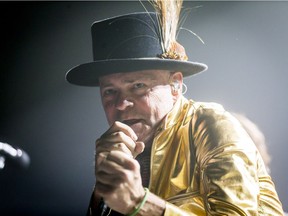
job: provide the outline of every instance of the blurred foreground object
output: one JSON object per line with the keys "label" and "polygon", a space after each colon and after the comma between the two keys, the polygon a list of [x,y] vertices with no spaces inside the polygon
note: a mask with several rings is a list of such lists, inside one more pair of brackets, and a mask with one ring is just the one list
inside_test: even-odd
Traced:
{"label": "blurred foreground object", "polygon": [[265,164],[268,173],[271,173],[270,168],[271,157],[268,151],[268,147],[267,146],[265,137],[263,133],[260,129],[256,123],[252,122],[252,120],[247,117],[243,114],[237,113],[232,113],[238,120],[251,138],[255,144],[261,155]]}
{"label": "blurred foreground object", "polygon": [[4,169],[6,160],[10,162],[19,168],[23,168],[25,169],[29,167],[30,163],[30,158],[28,154],[23,150],[17,147],[14,147],[6,143],[4,143],[0,142],[0,170]]}

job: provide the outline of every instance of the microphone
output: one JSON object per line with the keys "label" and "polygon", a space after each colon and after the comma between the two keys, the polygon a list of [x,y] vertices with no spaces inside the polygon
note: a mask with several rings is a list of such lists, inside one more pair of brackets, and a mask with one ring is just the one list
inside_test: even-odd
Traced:
{"label": "microphone", "polygon": [[24,168],[28,168],[30,164],[30,158],[28,154],[23,150],[19,148],[13,146],[6,143],[4,143],[0,142],[0,170],[4,168],[5,164],[5,160],[6,158],[14,162],[19,167]]}
{"label": "microphone", "polygon": [[105,203],[103,199],[101,197],[100,205],[101,215],[99,216],[105,216],[105,213],[108,207]]}

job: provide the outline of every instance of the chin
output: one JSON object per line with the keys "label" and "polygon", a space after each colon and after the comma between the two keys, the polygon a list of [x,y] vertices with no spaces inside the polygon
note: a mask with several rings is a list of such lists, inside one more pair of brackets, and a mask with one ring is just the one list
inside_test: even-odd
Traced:
{"label": "chin", "polygon": [[150,141],[153,137],[154,136],[154,132],[151,128],[146,125],[140,124],[135,124],[130,126],[134,131],[136,134],[138,138],[137,142],[138,141],[140,141],[145,143]]}
{"label": "chin", "polygon": [[146,147],[147,147],[146,145],[151,142],[151,141],[153,138],[153,137],[152,133],[145,134],[147,133],[143,134],[144,133],[138,134],[136,133],[138,137],[138,140],[136,141],[140,141],[144,143]]}

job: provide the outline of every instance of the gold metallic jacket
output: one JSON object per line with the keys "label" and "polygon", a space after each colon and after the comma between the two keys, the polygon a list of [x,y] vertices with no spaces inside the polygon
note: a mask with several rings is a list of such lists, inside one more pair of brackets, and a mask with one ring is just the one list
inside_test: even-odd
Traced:
{"label": "gold metallic jacket", "polygon": [[248,135],[233,116],[223,109],[221,105],[213,103],[207,103],[195,102],[182,97],[175,105],[173,109],[167,116],[160,126],[155,138],[152,149],[150,183],[149,187],[150,191],[166,200],[166,207],[165,216],[212,215],[272,215],[274,216],[283,215],[283,210],[273,183],[265,168],[264,162],[254,144]]}

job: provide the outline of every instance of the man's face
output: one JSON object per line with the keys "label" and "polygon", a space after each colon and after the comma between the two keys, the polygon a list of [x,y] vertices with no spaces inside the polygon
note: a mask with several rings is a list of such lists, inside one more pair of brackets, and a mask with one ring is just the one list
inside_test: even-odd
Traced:
{"label": "man's face", "polygon": [[126,73],[120,73],[104,76],[100,78],[100,92],[103,106],[109,125],[113,124],[116,120],[126,124],[132,128],[138,137],[138,140],[144,142],[149,140],[155,133],[155,131],[160,122],[163,118],[173,107],[173,97],[171,93],[171,89],[169,82],[170,72],[158,70],[149,70],[145,71],[141,71]]}

